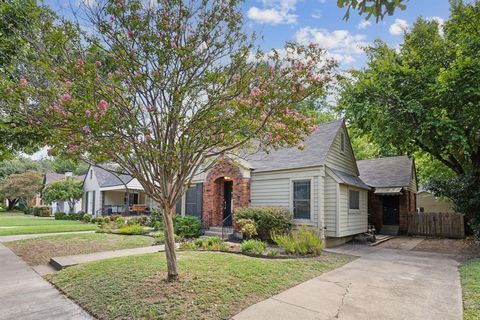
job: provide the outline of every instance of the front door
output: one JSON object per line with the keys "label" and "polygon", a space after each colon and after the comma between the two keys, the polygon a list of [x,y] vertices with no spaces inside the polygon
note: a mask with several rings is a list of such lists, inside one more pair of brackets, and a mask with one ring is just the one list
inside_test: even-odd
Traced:
{"label": "front door", "polygon": [[383,196],[383,225],[399,225],[399,196]]}
{"label": "front door", "polygon": [[232,205],[233,185],[233,181],[224,181],[224,197],[223,214],[224,226],[232,226]]}

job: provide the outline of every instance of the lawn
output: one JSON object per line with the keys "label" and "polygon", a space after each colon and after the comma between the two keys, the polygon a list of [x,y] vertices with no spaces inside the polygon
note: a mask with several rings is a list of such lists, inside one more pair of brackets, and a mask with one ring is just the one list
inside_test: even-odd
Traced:
{"label": "lawn", "polygon": [[475,259],[463,263],[460,269],[461,278],[463,295],[464,315],[464,320],[473,320],[480,319],[480,259]]}
{"label": "lawn", "polygon": [[88,224],[78,221],[56,220],[54,218],[46,217],[37,217],[17,212],[0,212],[0,236],[9,235],[29,234],[40,233],[53,233],[57,232],[80,231],[94,230],[98,227],[93,224]]}
{"label": "lawn", "polygon": [[51,257],[99,252],[104,251],[124,249],[149,246],[154,244],[155,239],[147,236],[132,236],[97,233],[88,233],[86,234],[75,234],[55,235],[39,238],[22,240],[4,243],[4,245],[8,247],[30,265],[33,266],[48,263]]}
{"label": "lawn", "polygon": [[253,258],[229,253],[184,251],[178,254],[178,262],[180,274],[180,281],[173,283],[165,283],[166,265],[163,253],[150,254],[110,259],[71,267],[46,277],[58,288],[99,319],[227,319],[246,307],[262,300],[306,280],[338,267],[350,261],[352,257],[324,253],[320,258],[278,260]]}

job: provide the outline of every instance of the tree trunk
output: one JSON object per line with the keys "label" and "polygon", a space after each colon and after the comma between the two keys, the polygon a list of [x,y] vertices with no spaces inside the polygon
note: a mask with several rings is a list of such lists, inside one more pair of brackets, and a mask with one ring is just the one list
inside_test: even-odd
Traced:
{"label": "tree trunk", "polygon": [[175,213],[174,209],[165,208],[163,212],[164,229],[165,241],[165,250],[167,263],[168,273],[167,281],[174,281],[178,280],[177,264],[176,259],[176,252],[173,222],[172,218]]}
{"label": "tree trunk", "polygon": [[15,207],[18,201],[18,199],[7,199],[8,201],[8,206],[7,210],[10,211],[12,211]]}

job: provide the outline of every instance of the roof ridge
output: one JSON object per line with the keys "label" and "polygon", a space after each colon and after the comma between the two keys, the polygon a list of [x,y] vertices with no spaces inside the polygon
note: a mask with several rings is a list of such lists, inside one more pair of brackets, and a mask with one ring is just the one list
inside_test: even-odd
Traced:
{"label": "roof ridge", "polygon": [[401,158],[406,158],[410,160],[412,160],[412,158],[406,155],[397,155],[399,156],[394,156],[382,157],[369,159],[357,160],[357,162],[364,161],[373,161],[386,159]]}

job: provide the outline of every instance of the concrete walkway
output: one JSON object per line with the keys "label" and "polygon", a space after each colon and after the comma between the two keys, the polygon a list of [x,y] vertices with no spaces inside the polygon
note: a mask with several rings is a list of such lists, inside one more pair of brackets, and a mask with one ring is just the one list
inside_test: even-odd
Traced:
{"label": "concrete walkway", "polygon": [[96,231],[72,231],[70,232],[62,232],[50,233],[30,234],[15,235],[5,236],[0,236],[0,243],[8,242],[27,239],[35,238],[58,235],[73,234],[93,233]]}
{"label": "concrete walkway", "polygon": [[142,254],[164,251],[165,249],[164,245],[158,245],[154,246],[136,248],[108,251],[85,254],[56,257],[51,258],[50,263],[54,268],[58,270],[79,264],[105,259],[128,256]]}
{"label": "concrete walkway", "polygon": [[398,319],[425,320],[461,320],[463,316],[461,287],[457,268],[459,264],[449,256],[443,255],[394,249],[360,246],[355,249],[348,245],[333,250],[342,253],[356,253],[360,258],[344,266],[303,283],[246,309],[233,318],[237,320],[256,319],[317,319],[394,320]]}
{"label": "concrete walkway", "polygon": [[0,243],[0,319],[5,320],[15,320],[19,319],[26,320],[32,319],[39,320],[74,320],[93,319],[90,315],[73,302],[62,295],[46,281],[36,273],[23,261],[7,248]]}

